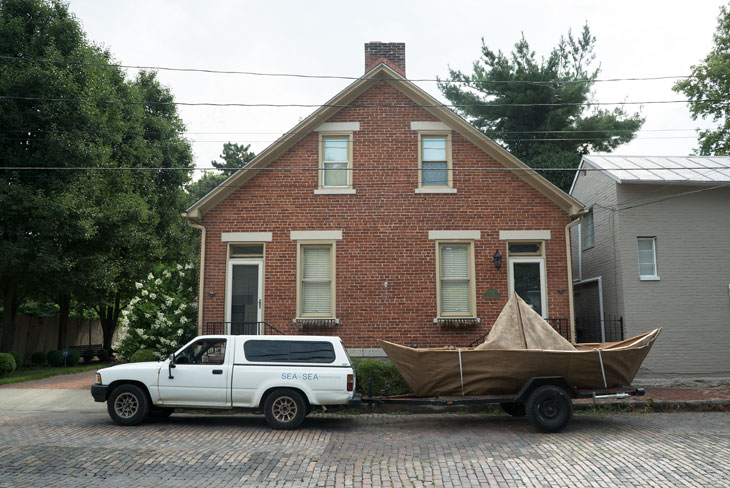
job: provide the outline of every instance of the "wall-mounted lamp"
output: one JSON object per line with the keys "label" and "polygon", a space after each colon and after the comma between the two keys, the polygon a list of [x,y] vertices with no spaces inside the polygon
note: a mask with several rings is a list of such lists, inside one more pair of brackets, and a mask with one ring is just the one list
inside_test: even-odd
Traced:
{"label": "wall-mounted lamp", "polygon": [[497,270],[501,269],[502,263],[502,256],[499,252],[498,249],[493,256],[494,265]]}
{"label": "wall-mounted lamp", "polygon": [[214,292],[210,292],[209,291],[208,295],[211,299],[212,298],[216,296],[216,293]]}

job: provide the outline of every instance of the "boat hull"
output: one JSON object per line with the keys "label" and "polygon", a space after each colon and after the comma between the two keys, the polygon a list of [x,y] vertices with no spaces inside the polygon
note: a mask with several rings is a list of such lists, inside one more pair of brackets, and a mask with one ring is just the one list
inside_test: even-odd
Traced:
{"label": "boat hull", "polygon": [[416,349],[380,340],[381,345],[416,396],[469,395],[509,394],[518,392],[529,378],[539,376],[559,376],[564,378],[568,384],[578,389],[597,389],[627,386],[631,384],[660,331],[656,330],[619,343],[578,345],[576,351],[560,351],[525,349],[514,350],[458,348]]}

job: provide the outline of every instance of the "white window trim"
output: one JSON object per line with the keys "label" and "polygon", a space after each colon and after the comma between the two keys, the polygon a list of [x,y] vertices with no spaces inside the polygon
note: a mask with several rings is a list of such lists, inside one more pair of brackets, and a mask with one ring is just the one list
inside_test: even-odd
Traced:
{"label": "white window trim", "polygon": [[231,232],[229,233],[221,233],[221,241],[224,242],[246,243],[257,242],[272,242],[272,232]]}
{"label": "white window trim", "polygon": [[[453,189],[453,173],[452,142],[451,131],[418,131],[418,190],[435,190],[440,189],[445,190],[449,190]],[[446,152],[447,174],[447,185],[435,186],[423,186],[422,182],[423,168],[422,170],[423,160],[423,151],[422,140],[424,136],[427,137],[437,137],[441,136],[446,138]],[[435,191],[423,191],[423,193],[438,193]],[[442,193],[452,193],[450,190]]]}
{"label": "white window trim", "polygon": [[[439,240],[435,241],[435,245],[436,257],[435,261],[436,267],[436,285],[437,307],[437,315],[436,320],[441,319],[470,318],[477,318],[476,305],[476,282],[475,263],[474,240],[452,240]],[[467,245],[469,248],[469,287],[470,295],[469,300],[470,308],[470,312],[466,313],[445,315],[442,313],[441,298],[441,254],[440,249],[442,245],[451,245],[449,244],[462,245]]]}
{"label": "white window trim", "polygon": [[532,241],[551,240],[551,230],[517,230],[515,231],[499,230],[499,239],[502,240],[514,241],[521,240]]}
{"label": "white window trim", "polygon": [[458,193],[456,188],[438,187],[425,187],[421,188],[416,188],[413,193],[420,194],[445,194]]}
{"label": "white window trim", "polygon": [[[296,289],[296,319],[333,319],[337,320],[336,315],[336,240],[298,240],[297,243],[296,276],[297,280]],[[303,271],[302,246],[331,246],[330,257],[330,305],[331,309],[329,314],[304,314],[301,312],[302,300],[302,285]]]}
{"label": "white window trim", "polygon": [[290,231],[290,240],[342,240],[343,230],[330,230],[328,231]]}
{"label": "white window trim", "polygon": [[451,131],[451,127],[444,123],[439,121],[411,121],[411,130],[418,131]]}
{"label": "white window trim", "polygon": [[320,132],[352,132],[360,130],[360,122],[325,122],[316,128],[315,131]]}
{"label": "white window trim", "polygon": [[481,232],[478,230],[430,230],[428,234],[428,239],[431,240],[479,240],[481,236]]}
{"label": "white window trim", "polygon": [[548,312],[547,294],[548,296],[545,260],[545,256],[537,257],[508,257],[508,283],[509,297],[514,293],[514,272],[513,267],[514,263],[539,263],[540,269],[541,303],[542,312],[541,316],[545,318],[549,317]]}
{"label": "white window trim", "polygon": [[659,281],[660,277],[658,274],[657,258],[656,245],[656,237],[637,237],[637,265],[639,266],[639,270],[641,269],[640,265],[638,249],[638,245],[639,241],[644,240],[649,240],[652,242],[653,252],[653,261],[655,274],[651,275],[640,275],[640,281]]}
{"label": "white window trim", "polygon": [[356,194],[356,190],[352,188],[347,188],[328,187],[324,188],[321,188],[314,190],[314,194],[321,195],[349,194]]}
{"label": "white window trim", "polygon": [[[230,335],[231,309],[230,311],[232,296],[232,283],[233,267],[236,265],[256,265],[258,268],[258,287],[259,299],[261,304],[257,310],[257,322],[261,322],[265,319],[263,318],[264,304],[264,258],[227,258],[225,291],[224,304],[224,322],[226,322],[226,328],[225,333]],[[259,329],[259,333],[263,332]]]}
{"label": "white window trim", "polygon": [[[352,131],[324,131],[319,133],[319,151],[318,174],[318,181],[317,190],[344,190],[353,188],[353,138]],[[348,156],[347,167],[347,185],[343,186],[324,186],[324,177],[325,173],[324,166],[324,140],[328,138],[347,139],[347,152]]]}

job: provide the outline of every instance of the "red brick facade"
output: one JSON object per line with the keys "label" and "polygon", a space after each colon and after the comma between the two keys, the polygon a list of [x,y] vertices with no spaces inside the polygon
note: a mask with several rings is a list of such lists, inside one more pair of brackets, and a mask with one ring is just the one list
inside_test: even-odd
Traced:
{"label": "red brick facade", "polygon": [[[272,232],[272,241],[265,243],[263,295],[263,320],[288,333],[295,333],[297,246],[289,231],[342,230],[342,239],[336,242],[336,315],[342,323],[332,330],[311,332],[340,335],[348,347],[378,348],[377,339],[422,346],[464,345],[486,332],[508,299],[507,242],[499,239],[499,230],[550,230],[551,238],[545,241],[548,316],[569,319],[569,282],[566,257],[565,227],[570,221],[568,213],[510,171],[470,171],[466,169],[505,168],[457,132],[452,130],[453,185],[458,194],[414,194],[418,184],[418,132],[411,129],[411,121],[434,121],[438,120],[420,107],[396,107],[383,105],[413,105],[412,101],[388,83],[380,81],[353,102],[353,106],[341,110],[328,122],[359,122],[361,128],[353,133],[353,186],[357,194],[313,194],[318,187],[318,132],[312,132],[202,217],[201,224],[207,228],[202,323],[224,320],[227,243],[221,241],[222,232]],[[429,230],[479,230],[482,238],[474,241],[477,316],[482,323],[466,330],[443,329],[437,326],[435,241],[428,238]],[[497,249],[506,258],[503,266],[497,271],[491,258]],[[491,288],[502,294],[500,299],[487,299],[482,295]]]}

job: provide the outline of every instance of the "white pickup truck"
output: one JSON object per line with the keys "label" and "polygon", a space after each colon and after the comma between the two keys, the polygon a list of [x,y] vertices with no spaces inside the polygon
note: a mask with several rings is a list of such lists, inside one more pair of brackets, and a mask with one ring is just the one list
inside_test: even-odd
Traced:
{"label": "white pickup truck", "polygon": [[355,377],[353,367],[340,338],[327,336],[199,336],[164,361],[125,364],[99,370],[90,391],[97,402],[106,402],[110,417],[117,423],[123,425],[135,425],[148,416],[168,416],[177,408],[231,409],[236,408],[263,409],[266,419],[271,426],[278,429],[293,429],[299,426],[308,412],[316,405],[355,405],[359,403],[355,393]]}

